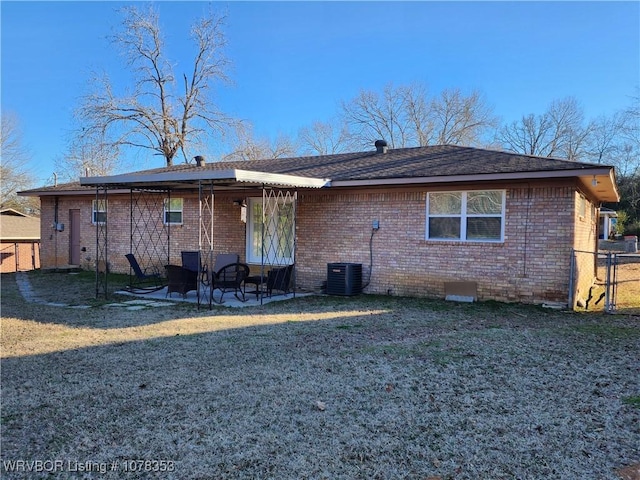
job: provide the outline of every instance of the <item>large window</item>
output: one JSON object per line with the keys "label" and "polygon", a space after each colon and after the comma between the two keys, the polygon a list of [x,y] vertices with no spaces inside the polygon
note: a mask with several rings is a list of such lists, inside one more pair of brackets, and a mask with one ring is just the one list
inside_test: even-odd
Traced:
{"label": "large window", "polygon": [[106,223],[107,213],[107,204],[106,200],[93,200],[92,205],[92,224],[102,224]]}
{"label": "large window", "polygon": [[164,224],[183,224],[183,198],[164,198],[163,219]]}
{"label": "large window", "polygon": [[295,233],[294,222],[294,203],[292,198],[270,198],[266,200],[265,210],[263,215],[263,198],[249,198],[247,221],[247,263],[262,263],[264,254],[264,264],[279,265],[292,264],[294,260],[294,237]]}
{"label": "large window", "polygon": [[487,191],[438,192],[430,192],[427,197],[427,227],[426,238],[430,240],[449,240],[499,242],[504,239],[505,194],[504,190],[489,190]]}

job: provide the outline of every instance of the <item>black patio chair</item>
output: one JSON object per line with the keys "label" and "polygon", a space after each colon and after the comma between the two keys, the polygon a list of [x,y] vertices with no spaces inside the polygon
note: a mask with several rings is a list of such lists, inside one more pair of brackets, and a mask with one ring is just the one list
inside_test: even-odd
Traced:
{"label": "black patio chair", "polygon": [[165,268],[168,280],[166,296],[171,296],[173,292],[180,293],[184,299],[189,291],[198,289],[198,273],[189,269],[176,265],[166,265]]}
{"label": "black patio chair", "polygon": [[198,276],[201,283],[205,285],[207,284],[207,280],[206,271],[207,266],[202,263],[202,259],[200,251],[181,251],[182,267],[195,272]]}
{"label": "black patio chair", "polygon": [[131,269],[134,273],[134,277],[130,275],[130,285],[125,288],[125,289],[134,293],[151,293],[164,288],[164,281],[160,273],[154,268],[152,273],[147,273],[146,269],[143,271],[138,262],[134,254],[130,253],[125,255],[130,265]]}
{"label": "black patio chair", "polygon": [[291,290],[291,283],[293,275],[294,264],[272,269],[268,272],[266,287],[266,289],[268,296],[272,296],[273,290],[277,290],[281,291],[285,294],[288,294]]}
{"label": "black patio chair", "polygon": [[239,254],[233,253],[226,253],[224,254],[217,254],[213,266],[213,272],[217,275],[220,271],[220,270],[230,264],[239,263]]}
{"label": "black patio chair", "polygon": [[[223,297],[226,292],[233,291],[235,296],[242,302],[246,301],[243,285],[244,281],[249,275],[249,266],[243,263],[236,262],[222,267],[217,273],[209,271],[210,291],[209,304],[211,308],[212,300],[220,304],[224,303]],[[214,300],[213,291],[217,289],[221,292],[219,301]]]}
{"label": "black patio chair", "polygon": [[[207,290],[209,291],[209,303],[211,307],[213,290],[217,287],[212,287],[212,280],[223,267],[239,262],[239,254],[235,253],[226,254],[216,254],[215,260],[211,251],[208,257],[208,263],[204,263],[207,258],[200,255],[200,279],[201,287],[198,293],[198,307],[201,303],[201,299],[206,298]],[[197,265],[194,254],[200,252],[182,252],[187,254],[183,256],[183,266],[188,267],[188,265]]]}
{"label": "black patio chair", "polygon": [[182,251],[181,254],[182,263],[182,267],[198,273],[202,271],[202,267],[201,259],[199,251]]}

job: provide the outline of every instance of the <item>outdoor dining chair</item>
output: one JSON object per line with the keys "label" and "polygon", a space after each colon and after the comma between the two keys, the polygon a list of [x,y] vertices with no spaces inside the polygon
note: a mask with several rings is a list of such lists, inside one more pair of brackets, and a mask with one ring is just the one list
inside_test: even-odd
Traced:
{"label": "outdoor dining chair", "polygon": [[268,273],[266,288],[268,296],[272,296],[273,290],[277,290],[281,291],[285,294],[289,293],[290,291],[293,274],[294,265],[293,264],[282,267],[271,269]]}
{"label": "outdoor dining chair", "polygon": [[[243,263],[236,262],[223,267],[217,272],[208,271],[210,285],[209,294],[209,307],[214,302],[220,304],[224,303],[223,298],[226,292],[233,291],[237,299],[245,303],[246,300],[243,285],[244,281],[249,275],[249,266]],[[215,300],[213,293],[215,289],[220,290],[220,300]]]}
{"label": "outdoor dining chair", "polygon": [[171,296],[173,292],[180,293],[185,299],[187,293],[192,290],[198,290],[198,276],[197,272],[191,270],[178,265],[166,265],[165,268],[168,280],[166,296]]}

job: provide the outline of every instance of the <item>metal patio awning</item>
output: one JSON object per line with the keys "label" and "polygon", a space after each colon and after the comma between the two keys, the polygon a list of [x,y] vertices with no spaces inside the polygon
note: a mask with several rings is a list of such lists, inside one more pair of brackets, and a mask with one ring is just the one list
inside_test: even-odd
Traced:
{"label": "metal patio awning", "polygon": [[331,180],[318,178],[235,169],[228,170],[178,171],[137,173],[108,176],[80,177],[81,186],[94,186],[98,188],[132,188],[137,189],[196,188],[200,183],[211,184],[223,188],[238,188],[270,186],[278,187],[309,188],[319,188],[331,186]]}

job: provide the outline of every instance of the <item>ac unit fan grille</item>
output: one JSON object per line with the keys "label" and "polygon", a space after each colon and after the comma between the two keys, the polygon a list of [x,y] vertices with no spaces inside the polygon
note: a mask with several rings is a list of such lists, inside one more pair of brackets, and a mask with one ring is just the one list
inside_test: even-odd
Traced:
{"label": "ac unit fan grille", "polygon": [[362,264],[350,263],[329,263],[327,266],[327,294],[332,295],[337,295],[350,296],[357,295],[362,293]]}

